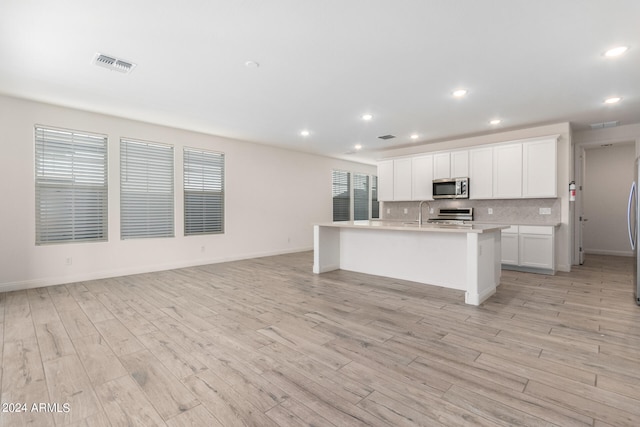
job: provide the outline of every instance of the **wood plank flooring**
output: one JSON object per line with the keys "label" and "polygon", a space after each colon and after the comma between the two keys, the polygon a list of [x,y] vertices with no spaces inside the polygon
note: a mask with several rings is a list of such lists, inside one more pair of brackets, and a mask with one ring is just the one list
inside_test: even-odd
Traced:
{"label": "wood plank flooring", "polygon": [[571,273],[550,276],[504,271],[498,292],[480,307],[467,306],[460,291],[343,271],[312,275],[312,254],[308,252],[0,294],[1,426],[314,426],[640,426],[640,310],[633,298],[631,258],[591,256]]}

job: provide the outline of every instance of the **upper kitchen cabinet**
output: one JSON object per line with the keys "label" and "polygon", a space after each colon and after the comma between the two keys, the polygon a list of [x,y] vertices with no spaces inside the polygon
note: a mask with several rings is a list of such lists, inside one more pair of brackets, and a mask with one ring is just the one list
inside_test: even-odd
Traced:
{"label": "upper kitchen cabinet", "polygon": [[471,199],[488,199],[493,197],[493,147],[484,147],[482,148],[470,149],[468,153],[469,161],[469,190]]}
{"label": "upper kitchen cabinet", "polygon": [[378,162],[377,166],[378,186],[378,201],[394,201],[394,160],[387,160],[385,161]]}
{"label": "upper kitchen cabinet", "polygon": [[378,162],[378,171],[380,191],[379,200],[386,201],[432,200],[432,181],[436,179],[449,178],[469,177],[469,192],[471,199],[501,199],[557,197],[557,136],[549,136],[509,142],[472,147],[453,151],[437,152]]}
{"label": "upper kitchen cabinet", "polygon": [[412,158],[412,200],[433,200],[432,191],[432,183],[434,174],[433,171],[433,155],[425,155]]}
{"label": "upper kitchen cabinet", "polygon": [[[495,146],[493,150],[493,198],[507,199],[510,198],[522,198],[522,174],[523,170],[522,163],[522,143],[507,144]],[[470,182],[470,187],[474,184]]]}
{"label": "upper kitchen cabinet", "polygon": [[433,179],[451,178],[450,157],[451,152],[445,152],[443,153],[438,153],[433,155]]}
{"label": "upper kitchen cabinet", "polygon": [[412,200],[412,158],[403,158],[394,160],[393,171],[393,200],[400,201]]}
{"label": "upper kitchen cabinet", "polygon": [[557,197],[557,137],[536,141],[524,142],[522,155],[523,157],[523,178],[522,185],[523,197],[537,198],[552,197]]}
{"label": "upper kitchen cabinet", "polygon": [[412,158],[404,158],[400,159],[388,160],[378,162],[377,167],[379,192],[378,197],[378,201],[407,201],[412,200]]}
{"label": "upper kitchen cabinet", "polygon": [[451,178],[465,177],[469,177],[469,150],[461,150],[459,151],[454,151],[450,153],[450,160]]}

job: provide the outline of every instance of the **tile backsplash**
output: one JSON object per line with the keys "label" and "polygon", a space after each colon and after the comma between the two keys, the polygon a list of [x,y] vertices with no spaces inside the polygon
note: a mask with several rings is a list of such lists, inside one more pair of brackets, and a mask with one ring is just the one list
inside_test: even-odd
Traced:
{"label": "tile backsplash", "polygon": [[[474,221],[514,223],[539,224],[552,224],[561,222],[560,208],[561,203],[559,198],[552,199],[546,198],[544,199],[472,200],[441,200],[431,201],[423,205],[423,218],[429,218],[435,216],[440,208],[474,207]],[[410,221],[418,219],[418,210],[419,200],[410,202],[384,202],[380,210],[382,219],[391,220],[403,220]],[[550,214],[540,214],[541,209],[550,211]],[[429,208],[433,209],[434,213],[429,213]],[[490,208],[493,213],[489,214]]]}

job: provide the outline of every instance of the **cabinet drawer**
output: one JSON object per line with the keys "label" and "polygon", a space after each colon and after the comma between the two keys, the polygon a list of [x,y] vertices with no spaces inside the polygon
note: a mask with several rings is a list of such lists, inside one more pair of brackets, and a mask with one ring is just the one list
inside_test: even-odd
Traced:
{"label": "cabinet drawer", "polygon": [[509,228],[501,230],[502,234],[518,234],[519,232],[519,226],[517,225],[511,225]]}
{"label": "cabinet drawer", "polygon": [[553,235],[553,227],[551,226],[519,226],[519,233],[522,234],[548,235]]}

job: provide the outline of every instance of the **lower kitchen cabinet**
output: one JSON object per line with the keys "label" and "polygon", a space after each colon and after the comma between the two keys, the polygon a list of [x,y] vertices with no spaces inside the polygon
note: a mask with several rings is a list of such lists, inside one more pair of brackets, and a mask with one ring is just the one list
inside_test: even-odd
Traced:
{"label": "lower kitchen cabinet", "polygon": [[537,271],[554,274],[555,272],[555,257],[554,226],[513,226],[502,231],[502,264],[506,267],[519,267],[528,271]]}
{"label": "lower kitchen cabinet", "polygon": [[501,244],[502,254],[502,258],[501,260],[502,264],[513,265],[518,265],[519,259],[518,226],[512,226],[508,229],[502,230]]}

